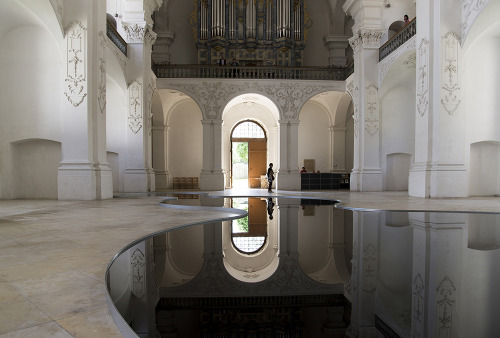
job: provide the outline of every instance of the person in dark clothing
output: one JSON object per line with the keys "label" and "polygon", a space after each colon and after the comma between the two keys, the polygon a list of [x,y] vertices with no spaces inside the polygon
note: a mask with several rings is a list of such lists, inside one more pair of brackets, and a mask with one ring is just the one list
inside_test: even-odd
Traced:
{"label": "person in dark clothing", "polygon": [[274,174],[273,167],[273,163],[270,163],[267,172],[267,176],[266,174],[268,181],[268,192],[272,192],[271,187],[272,189],[272,183],[274,180]]}

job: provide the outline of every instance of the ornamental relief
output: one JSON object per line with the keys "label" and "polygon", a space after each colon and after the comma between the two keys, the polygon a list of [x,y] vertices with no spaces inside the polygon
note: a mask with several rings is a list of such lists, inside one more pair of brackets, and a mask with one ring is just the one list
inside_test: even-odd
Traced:
{"label": "ornamental relief", "polygon": [[353,242],[353,255],[351,261],[352,265],[351,272],[351,276],[348,282],[344,284],[344,288],[347,295],[351,295],[355,292],[357,291],[358,265],[358,247],[357,242]]}
{"label": "ornamental relief", "polygon": [[129,104],[128,111],[129,109],[128,120],[128,125],[130,130],[135,134],[136,134],[141,130],[143,125],[142,98],[142,84],[136,80],[129,86],[128,92],[129,96]]}
{"label": "ornamental relief", "polygon": [[441,94],[441,102],[448,113],[451,115],[457,110],[461,102],[460,97],[461,92],[458,68],[460,60],[459,59],[459,39],[457,35],[449,31],[442,39],[442,53],[443,57],[442,64],[442,76],[443,82]]}
{"label": "ornamental relief", "polygon": [[369,135],[374,136],[379,130],[378,102],[378,89],[375,85],[371,85],[366,88],[366,95],[367,101],[366,106],[365,125],[365,129]]}
{"label": "ornamental relief", "polygon": [[138,248],[136,248],[131,255],[132,282],[132,292],[136,297],[141,298],[145,296],[145,291],[146,287],[145,282],[145,265],[146,263],[144,253]]}
{"label": "ornamental relief", "polygon": [[151,134],[153,124],[153,120],[152,103],[153,95],[156,89],[156,78],[153,74],[148,85],[148,131],[150,136]]}
{"label": "ornamental relief", "polygon": [[414,325],[412,335],[412,337],[423,337],[423,330],[424,308],[424,301],[425,287],[421,274],[417,273],[413,280],[412,295],[412,316]]}
{"label": "ornamental relief", "polygon": [[417,110],[418,114],[422,117],[424,116],[428,108],[429,102],[429,79],[428,72],[429,58],[428,51],[429,41],[425,39],[422,39],[419,46],[417,56]]}
{"label": "ornamental relief", "polygon": [[123,24],[123,28],[126,34],[127,38],[127,43],[144,43],[152,46],[156,40],[157,35],[147,24],[143,26],[144,25],[134,24],[129,25],[127,24]]}
{"label": "ornamental relief", "polygon": [[474,22],[479,15],[486,6],[491,0],[462,0],[462,42],[464,41]]}
{"label": "ornamental relief", "polygon": [[220,82],[204,82],[193,84],[178,84],[170,86],[189,95],[197,100],[204,115],[204,119],[221,119],[222,112],[224,107],[231,99],[240,94],[252,92],[261,94],[273,100],[281,111],[280,119],[285,120],[296,120],[300,110],[306,101],[318,94],[323,92],[342,89],[333,87],[329,85],[315,85],[299,83],[275,83],[268,84],[259,82],[235,83],[227,84]]}
{"label": "ornamental relief", "polygon": [[437,328],[440,337],[451,337],[452,330],[453,324],[455,305],[455,295],[456,289],[452,281],[446,276],[440,283],[436,289],[437,293],[437,314],[436,312],[437,320]]}
{"label": "ornamental relief", "polygon": [[103,31],[99,31],[98,35],[100,44],[99,50],[98,55],[99,53],[99,75],[98,73],[99,79],[97,85],[98,93],[97,97],[100,110],[103,115],[106,109],[106,65],[104,52],[105,44],[105,36]]}
{"label": "ornamental relief", "polygon": [[86,57],[87,29],[80,21],[74,21],[65,29],[66,35],[66,58],[67,62],[66,69],[66,75],[65,79],[66,87],[64,94],[68,100],[74,107],[78,107],[83,101],[87,95],[86,91],[86,84],[87,80],[86,75]]}

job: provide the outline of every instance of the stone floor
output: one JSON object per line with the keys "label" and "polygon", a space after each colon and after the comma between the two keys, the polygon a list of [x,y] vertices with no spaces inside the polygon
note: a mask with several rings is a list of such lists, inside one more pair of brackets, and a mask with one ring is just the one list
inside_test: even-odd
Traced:
{"label": "stone floor", "polygon": [[[218,209],[210,210],[198,210],[167,208],[160,206],[161,196],[148,196],[132,195],[101,201],[4,200],[0,200],[0,337],[121,337],[122,335],[113,322],[106,300],[104,276],[108,264],[116,252],[134,240],[156,232],[193,222],[216,220],[235,215]],[[269,194],[263,189],[247,190],[229,190],[209,193],[213,196],[287,196],[324,198],[340,200],[343,207],[363,209],[469,211],[476,212],[500,212],[500,197],[440,199],[409,198],[406,192],[357,193],[344,191],[294,192],[277,191]]]}

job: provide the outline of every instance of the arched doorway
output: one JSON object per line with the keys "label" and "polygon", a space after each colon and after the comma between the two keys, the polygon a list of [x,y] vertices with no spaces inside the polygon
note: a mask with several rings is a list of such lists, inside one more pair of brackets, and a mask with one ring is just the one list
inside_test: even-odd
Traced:
{"label": "arched doorway", "polygon": [[261,188],[261,176],[265,175],[267,167],[267,137],[265,131],[261,125],[254,121],[250,120],[245,120],[236,124],[231,133],[230,139],[231,143],[231,186],[234,188]]}

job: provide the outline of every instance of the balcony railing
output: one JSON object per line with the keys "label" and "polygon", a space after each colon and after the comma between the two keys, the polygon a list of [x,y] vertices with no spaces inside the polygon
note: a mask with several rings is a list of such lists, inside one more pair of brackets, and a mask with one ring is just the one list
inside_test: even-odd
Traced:
{"label": "balcony railing", "polygon": [[127,44],[125,41],[109,21],[107,21],[106,28],[106,33],[108,37],[120,50],[126,57],[127,55]]}
{"label": "balcony railing", "polygon": [[291,67],[255,66],[251,67],[245,66],[241,66],[233,67],[229,66],[205,65],[153,65],[153,70],[158,78],[217,78],[250,79],[284,79],[307,80],[327,80],[344,81],[347,77],[348,68],[318,67]]}
{"label": "balcony railing", "polygon": [[394,36],[383,45],[379,49],[379,62],[383,60],[383,59],[394,51],[416,34],[416,18],[415,18],[409,23]]}

